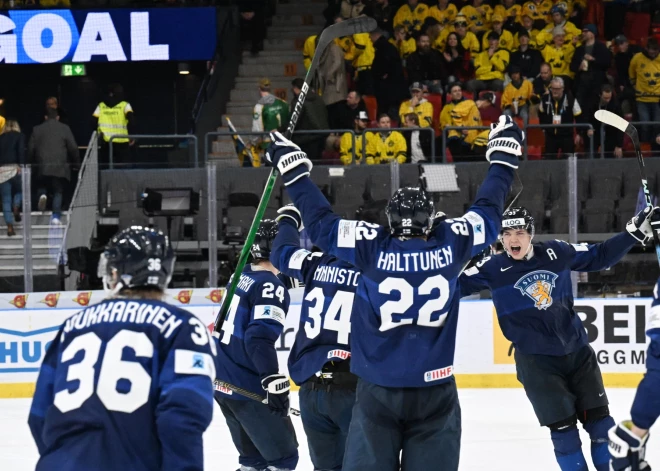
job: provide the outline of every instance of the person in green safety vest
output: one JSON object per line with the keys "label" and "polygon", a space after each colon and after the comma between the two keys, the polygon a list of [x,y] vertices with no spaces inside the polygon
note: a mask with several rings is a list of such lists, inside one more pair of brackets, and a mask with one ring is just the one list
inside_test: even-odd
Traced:
{"label": "person in green safety vest", "polygon": [[[287,102],[270,93],[271,89],[271,83],[269,78],[262,78],[259,82],[259,90],[260,98],[255,106],[253,111],[252,132],[264,132],[266,133],[279,130],[289,122],[289,107]],[[265,149],[268,145],[270,141],[267,133],[262,136],[253,136],[252,139],[253,144],[258,145],[261,149]]]}
{"label": "person in green safety vest", "polygon": [[[109,160],[109,142],[111,137],[115,135],[127,135],[131,134],[130,130],[134,124],[134,114],[131,105],[123,99],[123,87],[117,83],[109,86],[107,97],[98,104],[93,114],[95,125],[99,135],[99,156],[102,164],[107,164]],[[133,145],[134,141],[127,138],[114,138],[112,142],[113,150],[113,164],[121,168],[126,168],[131,164],[130,157],[131,153],[129,147]]]}

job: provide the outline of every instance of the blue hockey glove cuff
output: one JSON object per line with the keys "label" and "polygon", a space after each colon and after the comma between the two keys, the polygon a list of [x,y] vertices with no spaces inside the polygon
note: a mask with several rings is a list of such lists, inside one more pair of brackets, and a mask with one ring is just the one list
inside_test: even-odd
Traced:
{"label": "blue hockey glove cuff", "polygon": [[657,222],[653,219],[657,219],[656,213],[660,213],[660,208],[656,207],[657,208],[646,207],[630,220],[626,225],[626,231],[637,240],[644,245],[653,240],[653,233],[652,222]]}
{"label": "blue hockey glove cuff", "polygon": [[279,374],[275,374],[266,377],[261,381],[262,387],[267,393],[267,403],[271,413],[283,417],[287,417],[289,414],[289,399],[290,381],[286,376]]}
{"label": "blue hockey glove cuff", "polygon": [[277,211],[279,215],[275,220],[279,222],[280,220],[287,219],[293,221],[297,228],[300,233],[304,228],[301,214],[297,208],[293,204],[289,204],[281,208]]}
{"label": "blue hockey glove cuff", "polygon": [[497,123],[491,124],[491,128],[486,155],[487,160],[492,164],[496,163],[518,169],[519,158],[522,154],[522,147],[524,140],[524,133],[510,116],[501,115]]}
{"label": "blue hockey glove cuff", "polygon": [[638,469],[641,471],[650,471],[650,467],[645,460],[646,443],[648,439],[649,434],[642,438],[637,437],[631,430],[632,426],[632,421],[624,421],[609,430],[608,434],[609,438],[609,449],[612,459],[611,464],[613,471],[628,471],[632,469]]}
{"label": "blue hockey glove cuff", "polygon": [[265,156],[266,161],[271,165],[277,167],[283,178],[284,184],[288,186],[290,184],[305,176],[309,176],[313,165],[306,153],[301,150],[299,146],[287,139],[279,132],[270,133],[271,143],[268,147]]}

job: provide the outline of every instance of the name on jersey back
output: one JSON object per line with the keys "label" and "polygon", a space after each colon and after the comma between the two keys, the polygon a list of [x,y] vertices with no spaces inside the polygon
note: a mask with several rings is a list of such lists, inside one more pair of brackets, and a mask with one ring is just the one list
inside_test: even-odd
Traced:
{"label": "name on jersey back", "polygon": [[314,275],[314,281],[358,287],[358,282],[359,272],[350,269],[332,266],[320,265],[316,269]]}
{"label": "name on jersey back", "polygon": [[65,335],[75,329],[81,330],[96,324],[117,322],[118,323],[150,324],[158,328],[165,338],[169,338],[176,329],[183,321],[172,314],[165,306],[132,301],[111,301],[89,307],[73,316],[66,321],[63,331]]}
{"label": "name on jersey back", "polygon": [[452,251],[450,246],[446,246],[441,248],[424,251],[406,253],[396,252],[379,252],[377,268],[382,271],[395,272],[404,272],[431,271],[446,267],[452,263],[453,259]]}

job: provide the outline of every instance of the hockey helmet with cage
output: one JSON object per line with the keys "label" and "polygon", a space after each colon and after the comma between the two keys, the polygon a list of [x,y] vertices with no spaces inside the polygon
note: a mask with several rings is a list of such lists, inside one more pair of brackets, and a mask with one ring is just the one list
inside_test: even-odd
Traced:
{"label": "hockey helmet with cage", "polygon": [[274,220],[266,219],[261,221],[260,225],[255,235],[255,238],[250,250],[253,260],[268,260],[270,256],[273,242],[278,233],[278,223]]}
{"label": "hockey helmet with cage", "polygon": [[432,227],[433,221],[435,214],[433,202],[426,192],[421,188],[406,187],[398,189],[390,200],[386,208],[386,213],[390,227],[390,231],[393,236],[413,236],[426,235]]}
{"label": "hockey helmet with cage", "polygon": [[512,207],[505,211],[502,218],[502,228],[500,232],[500,236],[506,229],[523,229],[527,231],[533,239],[535,232],[534,219],[529,211],[523,207]]}
{"label": "hockey helmet with cage", "polygon": [[102,280],[105,291],[109,294],[115,294],[123,289],[146,288],[151,288],[163,291],[167,288],[172,277],[176,257],[167,236],[157,229],[138,226],[133,226],[123,230],[113,237],[100,257],[97,273]]}

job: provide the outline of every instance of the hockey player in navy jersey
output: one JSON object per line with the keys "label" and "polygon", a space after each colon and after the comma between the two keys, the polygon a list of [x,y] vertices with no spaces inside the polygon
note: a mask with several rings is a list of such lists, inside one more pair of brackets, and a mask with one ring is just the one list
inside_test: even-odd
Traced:
{"label": "hockey player in navy jersey", "polygon": [[243,270],[220,333],[217,372],[218,379],[267,398],[267,405],[225,389],[216,392],[216,399],[226,420],[235,446],[239,453],[240,471],[280,471],[295,470],[298,460],[297,442],[293,425],[289,416],[289,398],[290,380],[284,375],[280,374],[275,343],[282,332],[290,301],[289,293],[277,275],[278,271],[269,260],[273,242],[277,234],[277,223],[272,220],[262,220],[251,248],[252,263]]}
{"label": "hockey player in navy jersey", "polygon": [[112,239],[101,258],[98,270],[109,298],[77,313],[65,321],[48,349],[39,374],[28,422],[40,455],[36,470],[78,471],[82,470],[119,471],[203,470],[203,434],[212,420],[216,346],[204,323],[187,311],[163,302],[164,292],[172,276],[175,258],[167,237],[154,229],[132,227],[121,232]]}
{"label": "hockey player in navy jersey", "polygon": [[649,437],[649,430],[660,416],[660,278],[653,291],[653,301],[649,320],[648,320],[646,333],[650,340],[650,344],[647,352],[646,363],[647,372],[638,387],[631,411],[631,419],[620,423],[609,431],[610,444],[609,448],[612,458],[611,466],[614,471],[626,471],[631,470],[650,471],[650,467],[645,460],[646,443]]}
{"label": "hockey player in navy jersey", "polygon": [[347,434],[351,420],[358,378],[350,372],[350,320],[355,294],[359,279],[359,271],[351,265],[330,255],[326,255],[321,252],[311,252],[300,247],[299,231],[303,229],[301,214],[292,204],[279,209],[279,232],[275,240],[271,257],[272,264],[283,273],[304,282],[305,287],[301,309],[299,328],[288,361],[288,371],[293,381],[300,386],[300,409],[314,470],[341,470]]}
{"label": "hockey player in navy jersey", "polygon": [[309,177],[312,165],[306,154],[279,133],[273,133],[266,159],[281,172],[289,196],[300,211],[312,241],[325,252],[351,264],[361,271],[351,323],[351,371],[359,377],[355,404],[342,470],[347,471],[420,470],[441,466],[444,471],[458,469],[461,429],[460,410],[453,372],[453,361],[459,298],[457,279],[465,264],[497,238],[505,199],[521,154],[522,132],[510,118],[503,116],[492,126],[487,157],[492,164],[473,205],[463,218],[445,220],[431,231],[434,212],[433,203],[424,191],[418,188],[400,188],[387,204],[388,228],[364,222],[343,220],[332,212],[331,206]]}
{"label": "hockey player in navy jersey", "polygon": [[625,231],[599,244],[571,244],[556,240],[534,244],[534,220],[526,209],[519,207],[508,210],[503,217],[501,239],[505,252],[485,258],[464,272],[460,279],[461,293],[467,295],[485,289],[490,289],[503,335],[514,344],[517,376],[523,386],[541,425],[549,427],[557,461],[563,471],[587,471],[587,464],[582,452],[577,425],[578,419],[590,435],[592,461],[598,471],[609,470],[609,454],[607,448],[607,431],[615,424],[609,412],[607,399],[599,366],[580,319],[574,310],[571,277],[571,271],[599,271],[615,265],[637,242],[645,243],[652,238],[650,219],[654,212],[651,208],[646,208],[628,222]]}

